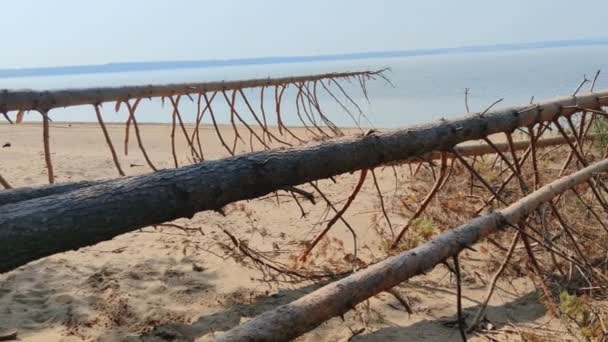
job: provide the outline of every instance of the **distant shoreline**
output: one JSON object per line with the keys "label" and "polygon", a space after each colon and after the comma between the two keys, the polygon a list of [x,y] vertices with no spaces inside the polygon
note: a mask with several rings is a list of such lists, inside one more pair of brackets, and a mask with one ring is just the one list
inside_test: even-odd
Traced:
{"label": "distant shoreline", "polygon": [[130,62],[93,65],[69,66],[62,66],[26,68],[0,69],[0,78],[38,77],[123,72],[155,71],[177,69],[200,68],[207,68],[235,66],[322,62],[405,57],[456,54],[530,50],[551,48],[593,46],[608,46],[608,38],[598,38],[596,39],[587,39],[510,44],[482,45],[448,48],[423,49],[409,50],[387,51],[307,56],[269,57],[234,59],[187,61]]}

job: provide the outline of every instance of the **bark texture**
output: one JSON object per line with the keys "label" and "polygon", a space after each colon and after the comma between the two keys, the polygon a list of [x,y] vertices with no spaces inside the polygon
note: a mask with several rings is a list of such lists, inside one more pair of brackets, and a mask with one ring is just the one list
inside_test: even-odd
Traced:
{"label": "bark texture", "polygon": [[104,179],[100,180],[96,180],[72,182],[58,183],[47,185],[28,187],[21,187],[0,191],[0,206],[48,196],[61,194],[80,189],[96,185],[99,185],[111,181],[111,179]]}
{"label": "bark texture", "polygon": [[559,179],[543,187],[500,211],[482,216],[456,228],[439,235],[430,241],[418,247],[387,259],[361,271],[326,286],[295,301],[264,313],[247,322],[232,329],[219,337],[218,341],[280,341],[292,339],[314,328],[328,319],[344,314],[359,303],[377,294],[387,290],[416,275],[423,274],[433,269],[436,265],[453,256],[458,255],[465,247],[470,246],[487,236],[511,225],[515,225],[542,204],[549,201],[561,193],[577,185],[587,181],[596,174],[608,172],[608,158],[573,174]]}
{"label": "bark texture", "polygon": [[447,121],[378,134],[374,133],[358,137],[337,139],[313,145],[251,153],[171,170],[163,170],[147,175],[127,177],[65,193],[3,205],[0,209],[0,258],[0,272],[5,272],[31,261],[56,253],[88,246],[145,226],[162,223],[183,217],[191,217],[199,211],[218,209],[231,202],[259,197],[279,189],[358,170],[372,168],[387,163],[424,155],[433,151],[447,151],[460,142],[479,139],[499,132],[512,132],[515,128],[530,126],[539,121],[551,121],[559,115],[569,115],[579,110],[575,106],[596,109],[608,103],[608,91],[555,99],[537,105],[510,108],[483,115],[476,115],[453,121]]}
{"label": "bark texture", "polygon": [[[0,191],[0,206],[4,205],[42,197],[64,193],[109,182],[112,179],[102,179],[73,182],[69,182],[31,187],[21,187],[4,191]],[[490,146],[486,144],[476,144],[472,145],[458,146],[453,149],[463,156],[477,156],[487,154],[495,153],[495,150]],[[535,145],[538,148],[566,144],[566,138],[559,136],[538,140]],[[419,163],[425,160],[440,158],[440,152],[432,152],[422,156],[395,162],[396,163]],[[524,141],[516,141],[513,145],[514,150],[526,150],[530,145],[529,140]],[[495,146],[499,151],[504,152],[510,151],[508,143],[496,143]],[[596,134],[589,134],[585,139],[592,139],[596,138]],[[453,157],[452,153],[448,152],[443,152],[449,157]],[[568,140],[575,141],[574,137],[570,136]]]}

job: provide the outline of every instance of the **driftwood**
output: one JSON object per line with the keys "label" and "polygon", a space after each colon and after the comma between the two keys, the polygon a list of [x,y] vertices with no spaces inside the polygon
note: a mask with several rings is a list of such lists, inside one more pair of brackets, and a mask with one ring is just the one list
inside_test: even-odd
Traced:
{"label": "driftwood", "polygon": [[489,135],[502,132],[510,133],[519,127],[529,127],[539,122],[551,122],[558,118],[589,109],[600,109],[602,105],[608,105],[608,90],[557,99],[533,105],[515,107],[471,116],[461,119],[383,133],[372,133],[354,138],[342,138],[317,144],[252,153],[171,170],[163,170],[148,175],[128,177],[66,193],[0,206],[0,250],[6,251],[0,256],[0,272],[5,272],[41,257],[94,244],[142,227],[165,222],[184,217],[191,217],[199,211],[220,209],[226,204],[241,200],[256,198],[279,189],[362,169],[368,169],[384,164],[421,156],[434,151],[449,151],[456,145],[465,141],[481,139]]}
{"label": "driftwood", "polygon": [[245,323],[230,330],[218,338],[219,341],[272,341],[292,339],[314,328],[328,319],[344,314],[359,303],[377,294],[387,290],[416,275],[424,274],[449,258],[458,255],[461,251],[493,233],[509,227],[515,227],[542,204],[548,202],[565,191],[590,180],[594,176],[608,171],[608,158],[546,185],[502,210],[479,217],[465,224],[437,236],[428,242],[418,247],[389,258],[368,268],[325,286],[295,301],[264,313]]}

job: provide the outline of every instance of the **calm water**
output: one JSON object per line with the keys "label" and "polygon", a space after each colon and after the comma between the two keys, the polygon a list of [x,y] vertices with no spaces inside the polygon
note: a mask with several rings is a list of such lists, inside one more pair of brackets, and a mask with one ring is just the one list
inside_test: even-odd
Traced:
{"label": "calm water", "polygon": [[[192,82],[309,74],[338,71],[351,71],[389,67],[393,70],[387,74],[396,87],[391,87],[381,80],[369,82],[368,87],[371,103],[367,103],[356,81],[346,86],[352,96],[361,106],[375,127],[397,127],[463,115],[464,109],[464,88],[470,88],[469,103],[472,111],[481,110],[499,98],[504,98],[501,106],[527,103],[533,94],[537,100],[572,93],[585,73],[590,79],[598,69],[604,70],[595,89],[608,88],[608,47],[577,47],[491,53],[428,56],[321,63],[312,63],[172,70],[165,71],[83,75],[75,76],[0,79],[0,88],[52,89],[74,87],[113,86],[158,83]],[[166,104],[163,108],[159,100],[142,101],[137,120],[144,122],[167,122],[171,120],[172,109]],[[94,113],[90,105],[65,109],[57,109],[50,113],[53,119],[59,121],[95,121]],[[338,125],[353,126],[352,119],[326,95],[320,95],[326,112]],[[294,101],[295,87],[285,94],[284,120],[287,124],[298,125],[299,121],[295,113]],[[227,122],[228,113],[222,96],[218,95],[213,104],[221,122]],[[104,105],[106,121],[124,120],[126,116],[124,109],[115,114],[113,104]],[[194,118],[196,106],[184,97],[180,107],[184,117],[190,121]],[[255,107],[259,107],[259,90],[246,92]],[[268,91],[264,101],[268,112],[272,106],[272,92]],[[238,107],[246,118],[248,113],[241,103]],[[37,116],[32,113],[25,117],[30,120],[36,120]]]}

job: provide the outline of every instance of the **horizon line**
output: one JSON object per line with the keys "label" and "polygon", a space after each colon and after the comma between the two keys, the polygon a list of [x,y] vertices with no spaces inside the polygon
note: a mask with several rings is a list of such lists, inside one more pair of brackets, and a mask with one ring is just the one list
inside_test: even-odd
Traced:
{"label": "horizon line", "polygon": [[359,52],[351,52],[315,55],[271,56],[217,59],[185,60],[145,61],[112,62],[101,64],[92,64],[13,68],[0,68],[0,78],[48,76],[100,73],[149,71],[192,68],[206,68],[234,66],[318,62],[348,60],[407,57],[466,53],[476,53],[506,51],[527,50],[564,47],[589,46],[608,45],[608,37],[557,40],[515,43],[506,43],[435,48],[400,50],[390,50]]}

